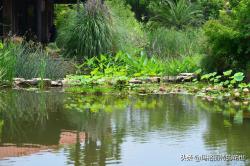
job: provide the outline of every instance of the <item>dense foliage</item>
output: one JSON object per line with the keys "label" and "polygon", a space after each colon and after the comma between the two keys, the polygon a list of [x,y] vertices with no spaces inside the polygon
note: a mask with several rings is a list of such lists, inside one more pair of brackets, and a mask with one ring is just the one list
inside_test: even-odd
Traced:
{"label": "dense foliage", "polygon": [[200,0],[199,4],[202,11],[203,17],[204,20],[215,19],[217,19],[219,16],[219,11],[223,9],[224,5],[224,0]]}
{"label": "dense foliage", "polygon": [[115,52],[119,51],[123,51],[129,53],[129,54],[133,54],[140,51],[146,46],[147,42],[146,36],[143,29],[143,25],[136,20],[135,18],[135,14],[131,11],[131,7],[130,6],[125,4],[126,3],[122,1],[108,0],[110,1],[106,1],[109,11],[111,14],[112,23],[113,35],[113,44],[114,50]]}
{"label": "dense foliage", "polygon": [[197,6],[189,1],[185,0],[180,0],[176,1],[172,0],[163,0],[158,3],[154,3],[155,6],[151,7],[153,8],[153,17],[150,19],[152,24],[157,24],[157,26],[174,27],[178,29],[182,29],[187,26],[194,25],[199,25],[201,20],[201,12],[197,7]]}
{"label": "dense foliage", "polygon": [[[167,75],[177,75],[182,72],[194,72],[201,68],[204,75],[207,72],[216,72],[217,76],[221,76],[224,71],[232,69],[235,72],[241,72],[245,74],[247,80],[247,71],[250,71],[250,45],[249,41],[250,31],[250,2],[247,0],[197,0],[193,1],[183,0],[108,0],[104,1],[98,0],[88,0],[79,6],[75,5],[56,5],[55,12],[56,16],[55,23],[58,29],[58,35],[56,43],[50,44],[49,49],[45,50],[38,44],[28,45],[24,43],[20,44],[6,43],[0,46],[1,50],[0,63],[0,78],[7,80],[11,80],[14,76],[27,78],[34,77],[39,77],[41,74],[47,77],[56,78],[62,77],[66,75],[65,69],[66,64],[60,64],[51,57],[46,54],[56,52],[57,56],[77,60],[74,65],[78,68],[77,75],[87,75],[91,77],[109,76],[120,77],[137,77]],[[64,67],[59,69],[60,65]]]}
{"label": "dense foliage", "polygon": [[246,70],[250,65],[250,44],[249,40],[250,34],[250,2],[247,0],[242,0],[237,6],[232,8],[232,10],[225,10],[221,11],[219,20],[211,20],[206,23],[204,27],[206,35],[208,39],[208,44],[207,44],[209,48],[208,53],[209,54],[204,60],[204,64],[205,68],[209,70],[209,71],[216,70],[220,72],[227,69]]}

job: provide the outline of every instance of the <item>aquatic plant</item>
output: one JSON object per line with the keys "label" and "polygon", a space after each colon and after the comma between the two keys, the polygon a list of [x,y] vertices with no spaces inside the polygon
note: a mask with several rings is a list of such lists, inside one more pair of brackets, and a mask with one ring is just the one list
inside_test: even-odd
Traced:
{"label": "aquatic plant", "polygon": [[118,52],[115,56],[108,55],[104,55],[96,56],[91,58],[87,58],[83,64],[78,66],[81,67],[77,70],[84,75],[75,75],[77,76],[71,75],[66,78],[71,80],[77,84],[80,83],[84,84],[95,83],[99,84],[103,83],[105,79],[109,79],[115,81],[119,80],[121,81],[125,81],[132,77],[153,76],[162,75],[164,71],[164,64],[154,57],[149,57],[145,54],[143,52],[139,55],[131,55],[122,52]]}
{"label": "aquatic plant", "polygon": [[229,70],[224,72],[223,71],[223,75],[221,75],[216,72],[205,74],[201,76],[201,80],[205,80],[208,83],[210,83],[222,86],[229,88],[233,88],[236,87],[241,88],[245,88],[250,87],[250,83],[248,84],[243,82],[245,77],[244,73],[240,72],[237,72],[233,74],[233,70]]}
{"label": "aquatic plant", "polygon": [[181,56],[177,58],[169,58],[165,60],[165,62],[164,73],[170,75],[177,75],[181,73],[193,73],[200,69],[200,61],[202,57],[202,55],[198,54],[190,56]]}

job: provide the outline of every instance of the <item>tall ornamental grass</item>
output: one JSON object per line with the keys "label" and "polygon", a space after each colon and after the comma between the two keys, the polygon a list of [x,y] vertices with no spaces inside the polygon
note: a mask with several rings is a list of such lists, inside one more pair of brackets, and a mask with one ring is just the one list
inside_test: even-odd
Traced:
{"label": "tall ornamental grass", "polygon": [[56,79],[63,78],[73,70],[70,64],[61,59],[55,59],[49,56],[47,52],[45,52],[41,45],[32,42],[26,43],[15,43],[11,42],[6,42],[3,46],[0,51],[0,74],[1,80],[5,80],[10,81],[15,77],[24,78],[28,79],[38,77]]}
{"label": "tall ornamental grass", "polygon": [[122,51],[130,54],[134,54],[141,51],[146,45],[147,43],[147,39],[146,34],[143,29],[143,25],[135,18],[135,14],[131,11],[131,7],[125,3],[126,2],[122,0],[116,1],[118,0],[108,0],[104,2],[107,4],[107,5],[111,15],[112,22],[114,51],[119,52],[117,51]]}
{"label": "tall ornamental grass", "polygon": [[12,79],[15,75],[16,69],[15,70],[16,58],[15,54],[16,52],[16,46],[12,43],[2,44],[1,42],[0,53],[0,80],[2,80],[11,81]]}
{"label": "tall ornamental grass", "polygon": [[79,13],[75,12],[70,12],[71,16],[66,20],[67,23],[63,29],[59,29],[59,36],[58,40],[59,44],[63,47],[66,57],[75,57],[78,59],[82,59],[85,57],[89,57],[98,55],[108,53],[112,51],[112,39],[111,24],[110,15],[108,10],[106,6],[99,0],[88,0],[84,5],[84,6]]}
{"label": "tall ornamental grass", "polygon": [[148,37],[149,43],[147,48],[146,49],[149,55],[155,55],[159,58],[165,59],[183,56],[191,56],[198,53],[202,53],[203,44],[204,40],[203,33],[201,30],[192,29],[188,30],[179,30],[162,28],[158,28],[149,32],[148,33]]}

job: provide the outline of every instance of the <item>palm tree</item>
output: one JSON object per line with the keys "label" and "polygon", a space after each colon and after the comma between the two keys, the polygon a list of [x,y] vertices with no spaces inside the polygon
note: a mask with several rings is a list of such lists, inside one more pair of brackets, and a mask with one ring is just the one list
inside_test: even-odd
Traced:
{"label": "palm tree", "polygon": [[176,0],[178,1],[170,0],[164,0],[157,4],[158,5],[153,8],[153,15],[154,15],[151,19],[152,26],[153,25],[158,25],[166,27],[174,27],[178,29],[181,29],[186,26],[190,25],[194,25],[198,24],[201,20],[201,10],[197,9],[196,6],[189,1],[187,0]]}

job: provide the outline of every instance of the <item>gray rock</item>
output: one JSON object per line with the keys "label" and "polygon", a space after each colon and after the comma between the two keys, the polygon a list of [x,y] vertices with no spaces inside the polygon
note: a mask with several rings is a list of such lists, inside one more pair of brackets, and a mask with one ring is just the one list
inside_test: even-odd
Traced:
{"label": "gray rock", "polygon": [[51,81],[52,83],[51,79],[45,78],[44,79],[40,78],[33,78],[30,83],[32,84],[30,85],[36,86],[41,85],[41,84],[46,87],[50,87],[51,85]]}
{"label": "gray rock", "polygon": [[166,76],[162,78],[162,80],[164,83],[177,82],[177,76]]}
{"label": "gray rock", "polygon": [[249,89],[248,88],[244,88],[243,91],[245,93],[249,93]]}
{"label": "gray rock", "polygon": [[23,78],[15,78],[14,77],[13,82],[14,87],[19,87],[27,84],[25,84],[25,79]]}
{"label": "gray rock", "polygon": [[177,77],[177,82],[188,82],[192,81],[192,80],[197,78],[197,75],[193,73],[180,73]]}
{"label": "gray rock", "polygon": [[192,77],[196,77],[196,74],[194,73],[180,73],[179,76],[186,76],[189,77],[187,76]]}
{"label": "gray rock", "polygon": [[142,80],[135,79],[131,79],[129,82],[129,83],[134,84],[142,84],[143,83]]}
{"label": "gray rock", "polygon": [[16,82],[24,82],[26,80],[23,78],[13,78],[13,81]]}
{"label": "gray rock", "polygon": [[150,78],[146,78],[145,81],[147,83],[160,83],[161,79],[160,77],[148,77]]}
{"label": "gray rock", "polygon": [[70,82],[66,79],[64,79],[61,81],[62,85],[62,86],[66,87],[70,85]]}
{"label": "gray rock", "polygon": [[59,87],[63,86],[63,84],[61,80],[56,80],[58,81],[51,81],[51,87]]}
{"label": "gray rock", "polygon": [[38,80],[34,79],[28,79],[30,80],[25,80],[25,84],[29,86],[37,86],[39,82]]}

